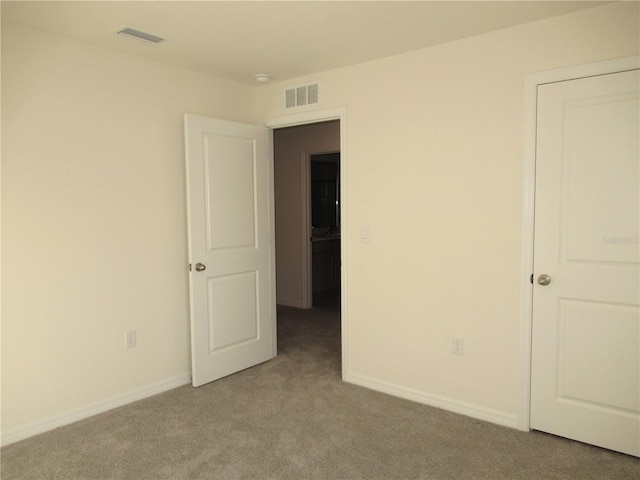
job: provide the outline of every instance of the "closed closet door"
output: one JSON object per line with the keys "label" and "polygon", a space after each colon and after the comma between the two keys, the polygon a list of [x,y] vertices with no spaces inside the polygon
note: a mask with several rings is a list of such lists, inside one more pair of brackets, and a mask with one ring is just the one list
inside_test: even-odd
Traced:
{"label": "closed closet door", "polygon": [[639,223],[640,215],[638,71],[633,70],[546,84],[538,86],[533,299],[531,408],[530,424],[532,428],[640,457],[640,400]]}

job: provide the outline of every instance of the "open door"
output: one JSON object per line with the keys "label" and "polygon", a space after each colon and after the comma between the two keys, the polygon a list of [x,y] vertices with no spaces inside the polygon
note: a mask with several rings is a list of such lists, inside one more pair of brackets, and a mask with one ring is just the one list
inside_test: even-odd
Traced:
{"label": "open door", "polygon": [[186,156],[190,278],[192,386],[199,386],[276,357],[276,328],[273,165],[270,143],[270,133],[266,128],[185,114],[185,140]]}

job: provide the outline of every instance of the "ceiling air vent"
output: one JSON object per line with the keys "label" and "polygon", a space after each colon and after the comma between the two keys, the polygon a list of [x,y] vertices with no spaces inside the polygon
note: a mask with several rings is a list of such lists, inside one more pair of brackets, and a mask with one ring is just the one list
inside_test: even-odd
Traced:
{"label": "ceiling air vent", "polygon": [[297,87],[293,87],[285,90],[285,108],[291,108],[315,104],[319,102],[319,88],[317,83]]}
{"label": "ceiling air vent", "polygon": [[145,32],[128,27],[123,27],[118,29],[116,33],[120,35],[127,36],[135,39],[144,41],[150,43],[161,43],[165,39],[156,35]]}

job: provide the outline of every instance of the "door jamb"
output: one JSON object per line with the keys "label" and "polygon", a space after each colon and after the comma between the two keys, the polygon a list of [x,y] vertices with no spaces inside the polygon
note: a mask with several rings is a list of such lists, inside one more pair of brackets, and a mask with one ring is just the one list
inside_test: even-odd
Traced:
{"label": "door jamb", "polygon": [[302,185],[301,189],[303,209],[303,225],[304,231],[302,249],[303,258],[302,299],[302,308],[312,308],[313,304],[312,260],[312,246],[310,240],[311,230],[310,179],[311,175],[310,170],[311,154],[305,152],[303,154],[301,174],[301,179]]}
{"label": "door jamb", "polygon": [[531,361],[532,348],[533,288],[530,278],[533,273],[534,247],[535,176],[536,144],[537,91],[539,85],[636,69],[640,68],[640,56],[632,56],[618,59],[539,72],[530,74],[525,77],[524,105],[523,201],[522,214],[520,301],[520,343],[517,427],[521,430],[530,431]]}
{"label": "door jamb", "polygon": [[[336,107],[332,108],[271,117],[267,118],[260,123],[273,132],[274,129],[336,120],[340,120],[340,152],[341,158],[340,165],[341,231],[340,243],[341,259],[341,278],[340,291],[341,299],[340,303],[341,325],[342,379],[346,378],[349,368],[348,357],[348,304],[347,285],[348,257],[346,228],[348,215],[347,208],[348,204],[347,187],[347,130],[346,107]],[[273,155],[273,145],[271,145],[271,152]]]}

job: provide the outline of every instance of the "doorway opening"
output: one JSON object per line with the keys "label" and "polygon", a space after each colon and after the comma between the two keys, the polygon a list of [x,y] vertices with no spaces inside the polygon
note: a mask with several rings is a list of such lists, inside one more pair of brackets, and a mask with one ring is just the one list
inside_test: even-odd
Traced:
{"label": "doorway opening", "polygon": [[[310,308],[312,303],[311,282],[306,276],[292,274],[292,270],[282,256],[283,250],[293,262],[311,261],[311,252],[308,229],[304,236],[292,233],[292,224],[288,222],[282,223],[287,217],[282,215],[282,206],[287,204],[287,194],[292,197],[297,194],[297,201],[291,201],[291,205],[301,205],[305,200],[308,208],[309,191],[301,191],[307,184],[301,181],[303,171],[295,165],[308,165],[307,157],[312,154],[340,152],[340,222],[341,226],[340,249],[340,294],[338,298],[338,321],[341,377],[346,380],[349,370],[349,355],[348,340],[349,336],[348,299],[347,289],[348,281],[348,239],[346,233],[348,222],[347,135],[346,125],[347,117],[346,108],[342,106],[268,118],[263,125],[271,130],[273,138],[274,170],[274,177],[276,268],[276,290],[277,304],[284,305],[289,301],[291,306],[303,307],[303,301],[307,302],[306,309]],[[311,127],[332,130],[331,143],[306,149],[299,145],[297,151],[295,141],[281,138],[276,145],[276,138],[290,135],[296,128]],[[280,148],[283,144],[295,152],[296,161],[291,169],[282,164]],[[298,183],[292,182],[288,184],[293,193],[286,188],[281,188],[282,183],[275,176],[283,173],[290,177],[298,176]],[[299,290],[287,290],[282,287],[297,281]],[[291,246],[293,253],[284,249],[283,241]],[[297,297],[290,294],[297,291]],[[296,215],[293,211],[288,216]],[[302,214],[298,211],[298,217]]]}
{"label": "doorway opening", "polygon": [[[285,127],[309,125],[317,121],[317,128],[333,130],[331,146],[310,149],[315,152],[333,153],[343,151],[345,110],[341,107],[270,119],[260,126],[186,114],[185,120],[189,215],[189,263],[199,261],[190,276],[193,386],[198,386],[269,360],[277,354],[278,303],[284,304],[276,294],[283,291],[276,288],[276,276],[283,278],[282,261],[276,269],[276,239],[290,238],[298,249],[292,260],[302,264],[302,251],[307,255],[311,251],[308,230],[304,235],[288,236],[276,219],[285,220],[296,217],[300,228],[301,212],[310,210],[308,196],[310,189],[309,182],[300,182],[308,173],[305,149],[293,144],[295,169],[277,167],[279,172],[294,173],[299,182],[291,184],[297,192],[297,201],[283,202],[278,198],[278,205],[297,205],[298,215],[276,214],[276,185],[281,185],[274,174],[274,157],[279,157],[273,138],[294,130]],[[344,312],[346,295],[342,294],[339,307],[332,316],[335,321],[331,343],[335,349],[336,367],[342,370],[343,379],[347,370],[345,341],[347,337]],[[341,217],[344,222],[345,167],[341,162]],[[341,285],[346,285],[346,255],[342,255]],[[219,258],[230,252],[235,256],[220,262]],[[302,280],[299,274],[292,284]],[[296,309],[301,313],[312,309]],[[213,175],[212,170],[225,173]],[[322,334],[312,338],[324,338]]]}
{"label": "doorway opening", "polygon": [[[329,121],[276,129],[273,132],[274,160],[274,177],[277,304],[306,309],[313,307],[314,281],[314,244],[317,256],[315,261],[316,274],[321,273],[323,278],[316,278],[316,292],[332,291],[339,293],[341,272],[340,264],[342,239],[340,233],[340,224],[344,218],[343,209],[344,204],[342,191],[340,153],[341,147],[340,120]],[[317,226],[313,225],[314,209]],[[331,262],[328,266],[321,257]]]}
{"label": "doorway opening", "polygon": [[277,304],[279,310],[293,307],[299,310],[300,318],[319,313],[322,318],[331,318],[341,322],[341,262],[342,254],[341,221],[344,217],[341,190],[341,150],[340,119],[278,128],[273,129],[274,167],[275,230]]}

